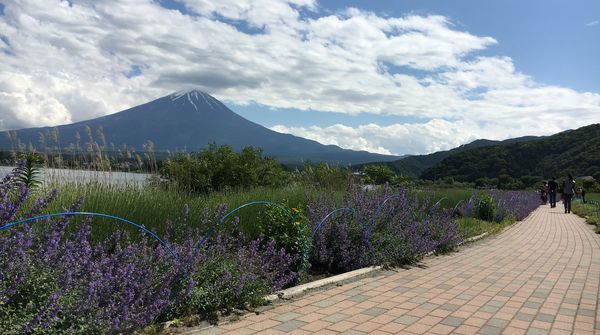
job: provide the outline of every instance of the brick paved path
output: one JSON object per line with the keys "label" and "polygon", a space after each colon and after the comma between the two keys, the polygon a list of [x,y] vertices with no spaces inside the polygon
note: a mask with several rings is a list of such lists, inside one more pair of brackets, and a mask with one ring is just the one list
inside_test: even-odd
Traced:
{"label": "brick paved path", "polygon": [[517,224],[500,234],[462,248],[460,252],[424,259],[425,267],[386,273],[382,275],[307,295],[297,300],[286,303],[259,315],[249,315],[240,321],[189,333],[197,335],[212,334],[339,334],[531,334],[600,334],[599,286],[600,282],[600,239],[583,220],[572,214],[564,214],[560,206],[552,209],[546,206],[538,209],[524,221]]}

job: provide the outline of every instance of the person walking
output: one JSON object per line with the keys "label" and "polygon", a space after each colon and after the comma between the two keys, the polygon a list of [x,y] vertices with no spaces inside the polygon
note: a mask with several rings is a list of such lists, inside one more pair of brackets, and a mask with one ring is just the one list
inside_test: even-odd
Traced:
{"label": "person walking", "polygon": [[567,178],[563,183],[563,202],[565,210],[565,213],[570,213],[571,211],[571,202],[572,198],[575,193],[575,182],[571,174],[568,174]]}
{"label": "person walking", "polygon": [[548,197],[548,193],[549,189],[546,181],[544,181],[541,189],[540,192],[542,204],[544,205],[547,203]]}
{"label": "person walking", "polygon": [[550,204],[551,208],[557,207],[556,206],[556,195],[558,187],[558,183],[557,183],[555,178],[554,175],[548,183],[548,192]]}

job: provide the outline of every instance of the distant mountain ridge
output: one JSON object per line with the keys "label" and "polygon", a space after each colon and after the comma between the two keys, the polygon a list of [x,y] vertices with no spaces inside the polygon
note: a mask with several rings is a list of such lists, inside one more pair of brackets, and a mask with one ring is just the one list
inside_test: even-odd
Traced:
{"label": "distant mountain ridge", "polygon": [[593,124],[578,129],[565,131],[554,135],[542,137],[534,140],[520,141],[503,145],[496,145],[473,148],[450,154],[437,164],[424,170],[420,178],[431,180],[450,177],[458,181],[473,182],[480,178],[496,178],[502,175],[508,175],[514,178],[525,176],[539,176],[545,178],[553,176],[560,178],[570,173],[574,176],[590,176],[600,174],[600,124]]}
{"label": "distant mountain ridge", "polygon": [[[530,136],[525,136],[501,141],[483,139],[479,139],[467,144],[462,145],[453,149],[444,151],[439,151],[434,153],[423,155],[415,155],[407,156],[398,160],[383,163],[392,169],[396,174],[403,175],[413,178],[417,178],[427,169],[439,163],[445,158],[456,153],[476,148],[498,145],[506,145],[518,142],[526,142],[536,140],[542,137]],[[369,164],[360,164],[364,166]]]}
{"label": "distant mountain ridge", "polygon": [[[261,147],[265,155],[274,156],[283,164],[299,164],[305,161],[333,163],[342,165],[362,163],[372,161],[392,161],[399,157],[345,149],[332,145],[324,145],[315,141],[287,134],[278,133],[241,117],[209,94],[196,90],[189,90],[175,93],[117,113],[90,120],[54,127],[30,128],[11,131],[5,131],[0,134],[0,149],[13,149],[19,142],[25,145],[31,145],[39,150],[43,147],[58,147],[67,150],[79,147],[85,148],[90,141],[100,143],[104,137],[107,149],[118,148],[126,145],[139,151],[151,141],[155,151],[196,151],[205,147],[212,142],[221,145],[230,145],[235,151],[247,146]],[[53,140],[52,132],[58,131],[58,141]],[[42,133],[46,144],[39,142]]]}

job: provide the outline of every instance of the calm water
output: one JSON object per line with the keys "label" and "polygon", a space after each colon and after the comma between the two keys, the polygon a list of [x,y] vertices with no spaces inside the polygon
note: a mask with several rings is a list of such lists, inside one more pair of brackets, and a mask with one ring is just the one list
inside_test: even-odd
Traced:
{"label": "calm water", "polygon": [[[56,169],[42,169],[42,178],[44,182],[56,182],[60,183],[71,182],[79,182],[83,183],[90,182],[97,182],[109,184],[143,186],[146,182],[150,174],[140,173],[114,172],[89,171],[85,170]],[[0,176],[3,177],[11,171],[12,171],[13,167],[5,166],[0,166]]]}

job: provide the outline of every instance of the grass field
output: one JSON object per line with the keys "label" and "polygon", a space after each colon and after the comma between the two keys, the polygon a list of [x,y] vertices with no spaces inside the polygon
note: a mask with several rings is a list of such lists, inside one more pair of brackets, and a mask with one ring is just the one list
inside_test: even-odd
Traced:
{"label": "grass field", "polygon": [[[159,187],[139,187],[120,185],[109,185],[97,183],[74,183],[61,185],[58,197],[44,212],[51,213],[60,212],[71,207],[80,197],[84,197],[84,202],[79,211],[108,214],[120,217],[142,225],[161,236],[164,232],[165,222],[170,219],[180,232],[185,232],[188,228],[205,230],[209,227],[202,226],[203,218],[208,210],[211,214],[219,205],[226,204],[228,212],[241,205],[254,201],[269,201],[277,203],[284,203],[290,207],[306,209],[307,196],[317,191],[307,189],[297,184],[279,188],[262,187],[249,190],[245,190],[216,192],[209,195],[194,195],[171,188]],[[93,234],[101,239],[114,231],[116,223],[121,228],[131,231],[136,231],[113,220],[95,218],[93,228]],[[250,222],[264,206],[252,206],[241,209],[235,213],[243,224]],[[187,203],[189,210],[189,217],[184,226],[184,208]],[[48,193],[52,187],[47,187],[35,191],[41,194]],[[344,192],[336,191],[331,191],[336,193],[336,199],[341,200]]]}
{"label": "grass field", "polygon": [[578,198],[573,202],[572,207],[573,213],[578,215],[585,219],[587,223],[591,224],[596,226],[596,232],[600,234],[600,205],[589,203],[592,202],[600,202],[600,193],[591,193],[586,195],[586,204],[582,203]]}

